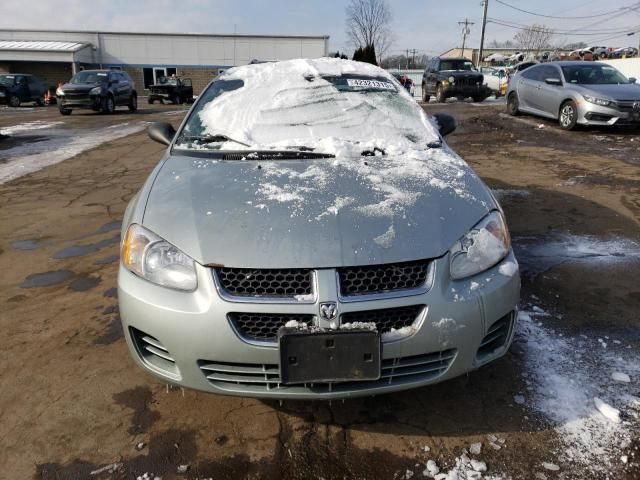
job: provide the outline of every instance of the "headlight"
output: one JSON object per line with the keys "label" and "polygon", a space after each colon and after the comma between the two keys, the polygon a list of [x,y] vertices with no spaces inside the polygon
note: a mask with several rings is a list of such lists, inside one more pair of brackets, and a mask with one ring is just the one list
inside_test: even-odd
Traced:
{"label": "headlight", "polygon": [[467,234],[454,244],[450,251],[450,274],[453,279],[460,279],[474,275],[494,266],[506,256],[510,248],[510,236],[505,222],[500,212],[494,210],[472,228]]}
{"label": "headlight", "polygon": [[89,94],[92,95],[100,95],[101,93],[102,87],[98,86],[99,87],[94,87],[94,88],[90,90]]}
{"label": "headlight", "polygon": [[450,83],[454,83],[455,82],[455,78],[454,76],[450,76],[448,79],[448,80]]}
{"label": "headlight", "polygon": [[56,91],[56,96],[64,96],[64,92],[61,88],[57,88]]}
{"label": "headlight", "polygon": [[132,223],[127,232],[121,250],[121,259],[123,266],[133,273],[153,283],[178,290],[189,291],[195,290],[197,286],[197,279],[194,261],[173,245],[139,225]]}
{"label": "headlight", "polygon": [[615,102],[605,99],[595,97],[587,95],[583,95],[586,101],[595,104],[602,106],[611,106],[615,105]]}

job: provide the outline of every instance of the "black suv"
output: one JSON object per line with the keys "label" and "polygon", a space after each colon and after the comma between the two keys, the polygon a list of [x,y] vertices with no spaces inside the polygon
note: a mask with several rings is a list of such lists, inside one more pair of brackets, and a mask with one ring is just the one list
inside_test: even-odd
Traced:
{"label": "black suv", "polygon": [[62,115],[70,115],[73,109],[78,108],[90,109],[112,114],[117,106],[127,106],[131,112],[137,110],[137,94],[134,83],[126,72],[114,70],[84,70],[73,76],[70,81],[57,89],[56,94],[59,110]]}
{"label": "black suv", "polygon": [[4,74],[0,75],[0,103],[5,103],[12,107],[19,107],[22,102],[34,102],[39,105],[44,105],[44,95],[47,90],[46,83],[38,77],[28,74],[13,73],[9,74]]}
{"label": "black suv", "polygon": [[484,76],[476,70],[472,62],[464,58],[443,58],[435,57],[429,61],[424,72],[422,82],[422,98],[424,102],[428,102],[431,95],[435,95],[437,102],[445,102],[448,97],[456,97],[461,100],[470,96],[477,102],[483,101],[490,95],[490,91],[484,84]]}
{"label": "black suv", "polygon": [[158,83],[150,86],[150,92],[148,98],[148,103],[152,104],[157,100],[161,102],[167,100],[179,105],[184,102],[191,103],[193,100],[193,93],[192,82],[190,78],[170,77],[165,77],[163,76],[158,79]]}

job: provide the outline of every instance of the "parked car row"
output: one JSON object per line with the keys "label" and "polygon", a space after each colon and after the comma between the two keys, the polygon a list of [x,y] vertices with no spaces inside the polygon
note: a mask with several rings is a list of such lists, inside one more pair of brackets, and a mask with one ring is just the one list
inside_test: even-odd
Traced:
{"label": "parked car row", "polygon": [[[138,94],[134,81],[125,71],[101,69],[102,70],[84,70],[77,73],[68,82],[55,87],[49,87],[43,79],[31,74],[13,73],[0,75],[0,103],[16,108],[25,103],[34,103],[39,106],[57,103],[61,115],[70,115],[74,109],[89,109],[106,113],[113,113],[118,106],[125,106],[131,111],[136,111]],[[193,90],[191,80],[174,76],[170,77],[160,77],[157,85],[150,86],[149,103],[169,101],[176,104],[193,102]]]}

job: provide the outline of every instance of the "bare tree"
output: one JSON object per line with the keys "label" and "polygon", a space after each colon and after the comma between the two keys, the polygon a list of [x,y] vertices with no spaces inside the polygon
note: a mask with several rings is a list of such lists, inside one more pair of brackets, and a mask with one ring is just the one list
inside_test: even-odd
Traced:
{"label": "bare tree", "polygon": [[392,17],[390,9],[386,0],[350,0],[346,8],[346,32],[348,37],[355,48],[364,48],[368,46],[373,46],[379,58],[382,59],[384,55],[389,49],[393,40],[389,27]]}
{"label": "bare tree", "polygon": [[518,32],[514,37],[515,43],[524,51],[536,55],[540,53],[544,49],[550,48],[554,34],[553,30],[543,25],[537,25],[535,24]]}

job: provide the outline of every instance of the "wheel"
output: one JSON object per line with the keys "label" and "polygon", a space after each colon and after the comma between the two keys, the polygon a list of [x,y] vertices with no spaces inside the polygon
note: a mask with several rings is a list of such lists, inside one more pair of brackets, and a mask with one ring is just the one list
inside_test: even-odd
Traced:
{"label": "wheel", "polygon": [[436,102],[441,103],[445,103],[446,101],[446,96],[443,87],[439,84],[436,88]]}
{"label": "wheel", "polygon": [[430,97],[426,89],[426,85],[424,84],[422,84],[422,101],[425,103],[429,103]]}
{"label": "wheel", "polygon": [[148,97],[148,104],[152,104],[150,105],[154,104],[154,99],[152,97]]}
{"label": "wheel", "polygon": [[571,100],[567,100],[569,101],[564,102],[560,108],[559,121],[560,127],[564,130],[570,130],[574,129],[577,123],[578,112],[577,111],[577,106],[575,102]]}
{"label": "wheel", "polygon": [[516,93],[512,92],[509,96],[508,98],[507,105],[507,110],[510,115],[515,116],[519,115],[519,101]]}
{"label": "wheel", "polygon": [[128,107],[129,111],[134,112],[137,110],[137,95],[133,94],[132,93]]}
{"label": "wheel", "polygon": [[[479,103],[484,101],[485,99],[485,97],[483,96],[474,96],[473,99],[474,102]],[[496,97],[497,99],[497,94]]]}
{"label": "wheel", "polygon": [[66,116],[71,115],[72,111],[71,109],[60,107],[59,110],[60,114],[64,116]]}
{"label": "wheel", "polygon": [[179,95],[175,95],[172,99],[173,103],[177,105],[180,105],[181,103],[181,99]]}
{"label": "wheel", "polygon": [[9,106],[16,108],[19,107],[21,102],[20,101],[19,97],[15,95],[11,95],[8,99],[8,102]]}
{"label": "wheel", "polygon": [[102,106],[102,112],[108,114],[112,114],[115,110],[115,104],[114,100],[112,96],[108,95],[107,97],[103,99]]}

